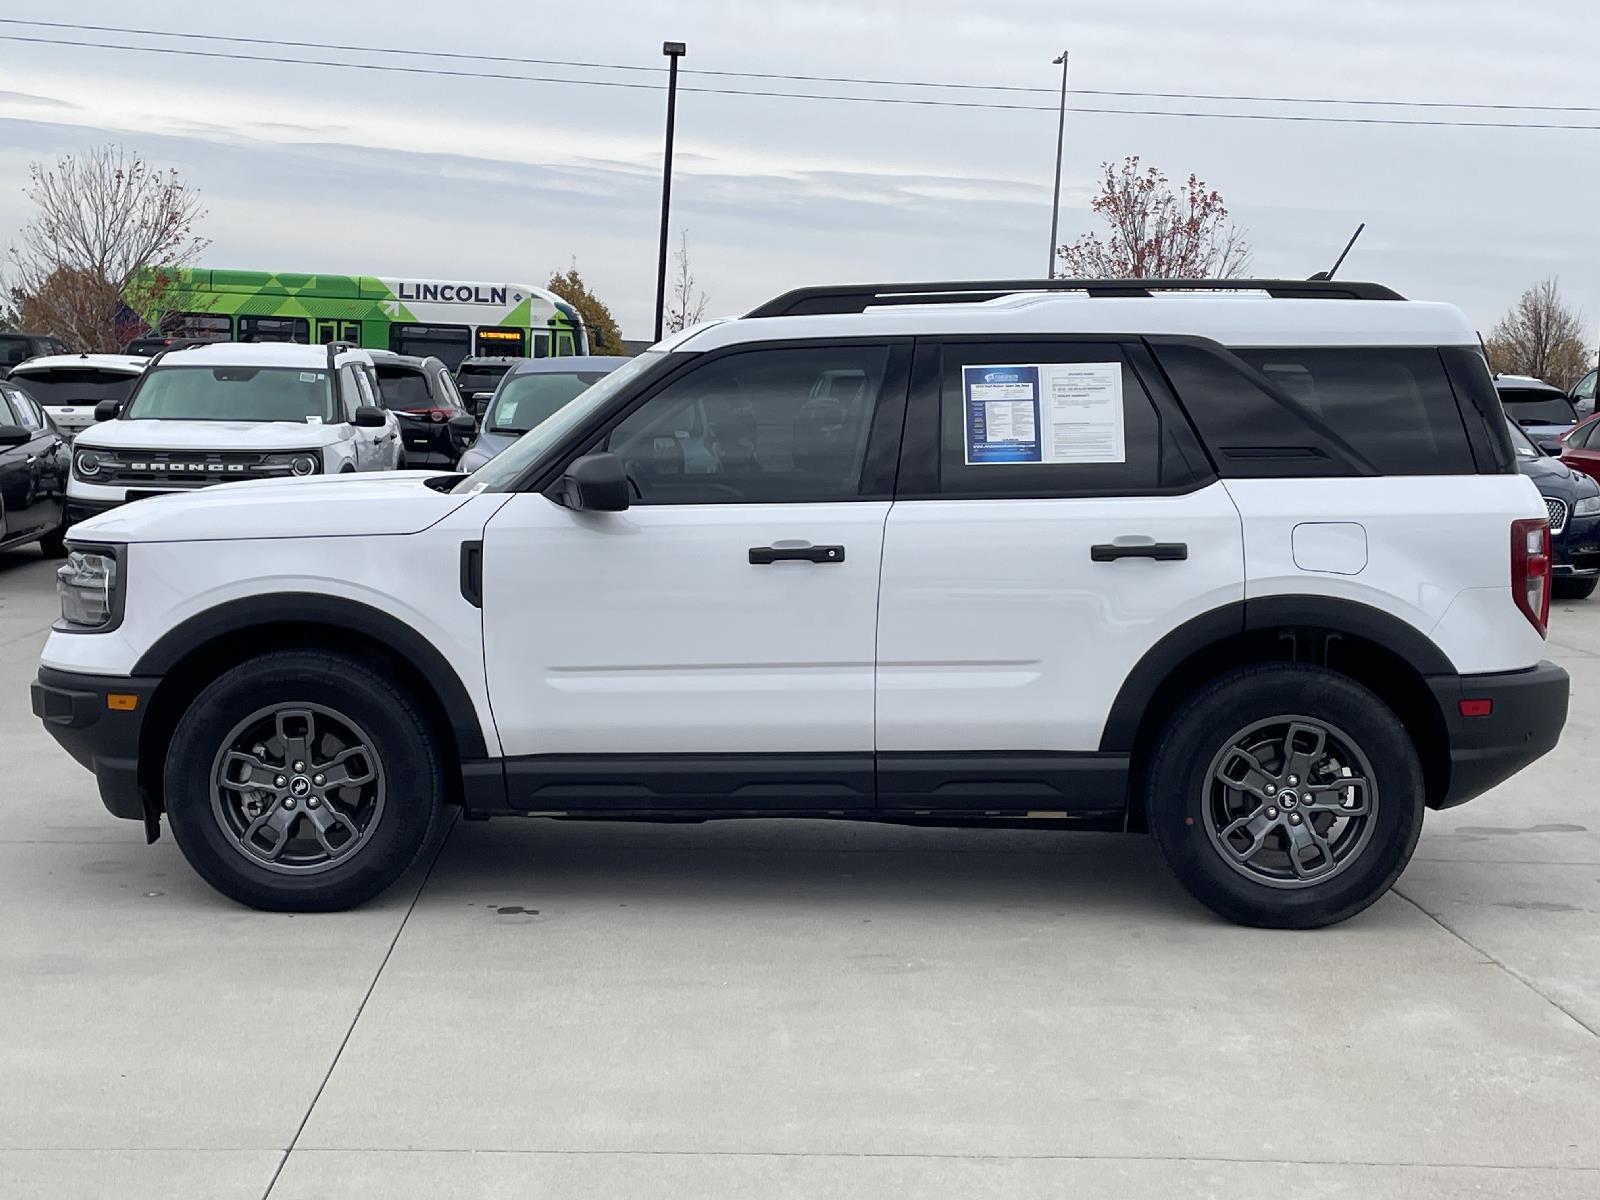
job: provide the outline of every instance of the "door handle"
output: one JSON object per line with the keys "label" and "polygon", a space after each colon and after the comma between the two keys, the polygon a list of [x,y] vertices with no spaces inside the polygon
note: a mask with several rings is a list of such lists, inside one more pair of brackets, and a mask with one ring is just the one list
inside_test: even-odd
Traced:
{"label": "door handle", "polygon": [[780,561],[805,561],[820,564],[842,562],[845,558],[845,549],[842,545],[749,547],[748,556],[751,565],[766,565]]}
{"label": "door handle", "polygon": [[1090,559],[1095,562],[1112,562],[1120,559],[1140,557],[1163,561],[1185,561],[1188,556],[1188,544],[1181,542],[1168,543],[1122,544],[1095,544],[1090,547]]}

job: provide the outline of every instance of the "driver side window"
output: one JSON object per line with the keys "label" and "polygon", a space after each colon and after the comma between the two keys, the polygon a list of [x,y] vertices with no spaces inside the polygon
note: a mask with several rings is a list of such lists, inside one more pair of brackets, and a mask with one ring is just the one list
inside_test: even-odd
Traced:
{"label": "driver side window", "polygon": [[860,496],[863,461],[887,358],[886,347],[854,345],[749,351],[722,356],[671,382],[613,428],[604,446],[623,460],[637,504],[791,503],[851,500]]}

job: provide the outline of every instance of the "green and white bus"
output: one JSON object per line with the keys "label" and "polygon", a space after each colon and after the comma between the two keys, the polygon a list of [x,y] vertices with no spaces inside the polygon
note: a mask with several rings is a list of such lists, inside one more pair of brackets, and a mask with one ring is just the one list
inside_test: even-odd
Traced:
{"label": "green and white bus", "polygon": [[587,333],[577,310],[552,292],[526,284],[186,268],[167,271],[137,282],[130,292],[130,306],[145,326],[163,336],[209,340],[268,341],[314,344],[341,341],[367,348],[440,358],[453,369],[468,355],[539,357],[589,354]]}

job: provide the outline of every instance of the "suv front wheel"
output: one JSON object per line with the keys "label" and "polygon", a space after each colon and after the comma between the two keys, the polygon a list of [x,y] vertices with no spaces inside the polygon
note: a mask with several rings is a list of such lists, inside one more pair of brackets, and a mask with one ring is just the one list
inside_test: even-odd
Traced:
{"label": "suv front wheel", "polygon": [[1312,929],[1353,917],[1384,894],[1407,865],[1421,830],[1425,787],[1416,749],[1395,714],[1372,692],[1344,675],[1318,667],[1284,663],[1243,668],[1210,681],[1180,706],[1163,731],[1147,780],[1146,809],[1150,831],[1169,866],[1192,895],[1223,917],[1251,926]]}
{"label": "suv front wheel", "polygon": [[322,650],[271,652],[230,669],[199,693],[179,722],[168,751],[165,780],[166,808],[175,840],[193,867],[217,890],[250,907],[279,911],[330,911],[358,905],[390,886],[419,856],[441,811],[444,789],[434,730],[404,689],[386,675],[354,657]]}

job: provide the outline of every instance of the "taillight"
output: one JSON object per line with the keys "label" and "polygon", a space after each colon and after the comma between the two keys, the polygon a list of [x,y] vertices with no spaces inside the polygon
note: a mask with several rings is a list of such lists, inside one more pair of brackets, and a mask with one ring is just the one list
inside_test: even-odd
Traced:
{"label": "taillight", "polygon": [[1542,637],[1546,635],[1551,594],[1551,548],[1549,523],[1547,517],[1514,520],[1511,526],[1511,581],[1514,602]]}

